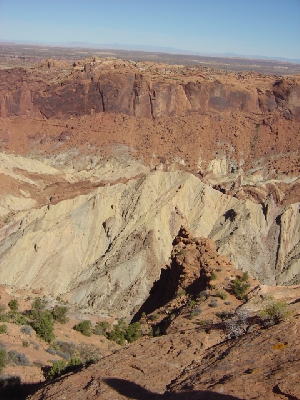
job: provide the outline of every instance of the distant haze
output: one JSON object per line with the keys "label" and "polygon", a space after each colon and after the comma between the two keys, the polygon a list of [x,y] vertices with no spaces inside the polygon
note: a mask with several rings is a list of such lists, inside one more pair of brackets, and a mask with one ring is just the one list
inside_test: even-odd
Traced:
{"label": "distant haze", "polygon": [[151,2],[143,0],[114,0],[109,2],[100,0],[54,0],[43,2],[39,0],[0,0],[0,38],[5,41],[66,46],[150,51],[185,54],[228,57],[269,58],[280,60],[300,61],[300,0],[253,0],[249,1],[237,0],[152,0]]}

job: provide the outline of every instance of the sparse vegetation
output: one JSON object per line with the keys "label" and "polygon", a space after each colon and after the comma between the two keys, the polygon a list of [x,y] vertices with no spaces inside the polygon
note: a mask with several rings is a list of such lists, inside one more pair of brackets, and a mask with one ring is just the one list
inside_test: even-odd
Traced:
{"label": "sparse vegetation", "polygon": [[111,331],[107,332],[107,338],[121,345],[123,345],[126,341],[130,343],[136,340],[140,337],[142,336],[142,334],[141,327],[139,322],[137,322],[127,325],[125,321],[121,320],[120,319],[116,325],[115,325]]}
{"label": "sparse vegetation", "polygon": [[189,315],[189,319],[192,319],[201,314],[202,310],[199,308],[193,308]]}
{"label": "sparse vegetation", "polygon": [[29,325],[26,325],[22,326],[20,330],[21,330],[21,332],[27,335],[31,336],[34,331],[32,327]]}
{"label": "sparse vegetation", "polygon": [[51,380],[56,378],[73,370],[84,365],[84,364],[81,359],[74,357],[75,358],[71,358],[68,362],[62,360],[54,361],[52,366],[49,370],[45,372],[45,377],[47,380]]}
{"label": "sparse vegetation", "polygon": [[286,302],[280,301],[271,300],[266,306],[260,313],[260,316],[265,326],[269,326],[277,324],[285,320],[289,317],[290,313],[288,309],[288,306]]}
{"label": "sparse vegetation", "polygon": [[108,332],[110,327],[109,323],[105,321],[100,321],[102,322],[97,322],[94,328],[93,333],[97,335],[101,335],[106,336],[107,332]]}
{"label": "sparse vegetation", "polygon": [[8,305],[11,311],[17,311],[19,307],[19,304],[17,300],[15,299],[13,299],[9,301]]}
{"label": "sparse vegetation", "polygon": [[39,297],[35,299],[34,300],[32,303],[32,310],[37,311],[41,311],[45,310],[47,303],[48,302],[44,299],[42,299]]}
{"label": "sparse vegetation", "polygon": [[210,307],[214,308],[218,306],[218,302],[214,299],[213,300],[212,299],[208,305]]}
{"label": "sparse vegetation", "polygon": [[2,372],[2,371],[5,367],[7,363],[7,354],[5,349],[4,348],[0,347],[0,372]]}
{"label": "sparse vegetation", "polygon": [[0,334],[3,334],[7,333],[7,325],[3,324],[1,324],[0,327]]}
{"label": "sparse vegetation", "polygon": [[30,361],[28,359],[25,354],[17,352],[18,351],[12,350],[7,353],[7,357],[9,362],[15,365],[22,366],[27,366],[31,365]]}
{"label": "sparse vegetation", "polygon": [[37,311],[33,313],[33,319],[31,323],[31,325],[36,332],[38,336],[42,338],[44,340],[49,343],[53,340],[54,340],[54,334],[53,330],[54,326],[54,322],[52,314],[50,311],[44,310],[46,311]]}
{"label": "sparse vegetation", "polygon": [[90,320],[83,320],[74,326],[73,329],[81,333],[86,336],[91,336],[92,334],[92,324]]}
{"label": "sparse vegetation", "polygon": [[64,324],[69,321],[68,320],[67,316],[68,308],[65,306],[61,306],[57,305],[53,308],[52,313],[54,320],[60,323]]}
{"label": "sparse vegetation", "polygon": [[231,289],[233,293],[237,298],[241,300],[245,300],[246,298],[246,293],[250,286],[249,282],[248,281],[249,277],[247,272],[244,272],[241,277],[236,277],[231,283]]}
{"label": "sparse vegetation", "polygon": [[214,271],[210,274],[209,279],[211,281],[218,279],[217,278],[217,276],[215,272]]}
{"label": "sparse vegetation", "polygon": [[221,290],[220,290],[216,292],[215,296],[221,298],[222,300],[226,300],[227,296],[227,293],[225,291]]}

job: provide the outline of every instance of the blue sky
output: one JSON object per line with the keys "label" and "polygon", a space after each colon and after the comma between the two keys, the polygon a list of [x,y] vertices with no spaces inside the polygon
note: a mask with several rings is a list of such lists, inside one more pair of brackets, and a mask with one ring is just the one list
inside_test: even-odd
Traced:
{"label": "blue sky", "polygon": [[275,56],[300,59],[300,0],[132,0],[0,0],[0,39],[11,41],[66,42],[83,42],[101,44],[137,45],[167,47],[205,53],[232,53],[246,55]]}

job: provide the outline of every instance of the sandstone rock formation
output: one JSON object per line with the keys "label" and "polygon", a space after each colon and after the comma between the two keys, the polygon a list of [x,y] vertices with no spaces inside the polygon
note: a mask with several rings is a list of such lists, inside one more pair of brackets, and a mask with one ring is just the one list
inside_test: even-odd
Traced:
{"label": "sandstone rock formation", "polygon": [[[147,313],[140,320],[160,327],[167,317],[171,323],[161,336],[144,338],[100,360],[100,362],[78,373],[66,375],[56,381],[44,385],[30,398],[34,400],[62,399],[75,397],[92,400],[101,399],[127,399],[134,398],[142,400],[153,399],[227,399],[252,399],[264,393],[267,399],[284,399],[286,395],[296,399],[299,395],[297,376],[299,341],[299,308],[296,304],[298,300],[300,287],[291,287],[286,298],[283,291],[265,287],[261,288],[256,281],[251,281],[249,288],[250,303],[237,299],[230,292],[230,281],[239,273],[224,256],[218,254],[211,239],[194,238],[182,227],[173,244],[171,273],[164,280],[164,290],[168,295],[186,287],[186,293],[172,296],[168,300],[160,290],[160,294],[165,303],[161,306],[157,302],[153,313]],[[264,329],[260,325],[257,309],[253,312],[253,304],[260,309],[263,304],[262,298],[271,292],[290,303],[290,309],[293,315],[292,320]],[[236,324],[234,337],[228,335],[227,327]],[[228,297],[218,298],[221,287]]]}
{"label": "sandstone rock formation", "polygon": [[[70,301],[104,313],[117,312],[121,316],[133,315],[145,300],[155,280],[159,279],[161,268],[168,264],[173,240],[181,225],[187,226],[194,235],[208,237],[215,240],[220,251],[229,256],[239,269],[246,270],[263,282],[268,284],[297,282],[299,278],[299,220],[298,205],[269,208],[267,219],[261,206],[248,200],[239,200],[213,189],[189,173],[178,171],[171,172],[155,171],[135,175],[135,168],[128,169],[128,178],[123,182],[117,179],[121,172],[116,165],[110,181],[88,180],[81,181],[80,174],[68,175],[42,164],[4,155],[7,167],[3,172],[8,182],[15,182],[15,186],[10,184],[11,195],[6,190],[1,207],[12,212],[4,214],[0,234],[2,239],[0,246],[0,282],[18,287],[42,289],[53,295],[63,295]],[[18,162],[22,169],[17,171]],[[103,176],[108,177],[104,168]],[[101,168],[97,173],[101,178]],[[42,175],[42,167],[46,173]]]}

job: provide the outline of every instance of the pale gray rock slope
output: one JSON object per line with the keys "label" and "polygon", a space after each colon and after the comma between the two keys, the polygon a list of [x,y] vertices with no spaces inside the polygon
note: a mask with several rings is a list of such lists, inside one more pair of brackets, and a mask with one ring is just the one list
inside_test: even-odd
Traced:
{"label": "pale gray rock slope", "polygon": [[[159,278],[161,269],[168,264],[173,240],[182,224],[195,236],[209,237],[215,240],[221,253],[229,256],[237,268],[248,272],[265,284],[288,284],[299,282],[299,236],[300,224],[299,203],[284,207],[270,206],[266,216],[261,206],[249,200],[241,200],[221,193],[191,174],[183,171],[151,171],[139,164],[126,168],[114,164],[110,177],[111,181],[91,188],[88,192],[77,190],[77,196],[68,196],[54,204],[38,203],[30,191],[24,192],[20,172],[29,167],[25,164],[16,171],[12,164],[17,161],[12,157],[4,174],[20,183],[19,193],[14,193],[14,202],[7,203],[9,188],[0,198],[3,222],[0,229],[0,283],[22,288],[41,289],[43,293],[64,297],[70,302],[103,315],[110,314],[126,317],[132,316],[146,299],[155,280]],[[55,171],[54,167],[43,164],[43,176],[57,174],[60,180],[80,183],[83,175],[86,182],[90,172],[73,172],[60,170]],[[91,170],[90,174],[94,183],[108,176],[108,166]],[[37,173],[41,165],[34,160],[30,168],[38,175],[30,177],[34,184],[44,188],[42,176]],[[24,197],[30,202],[24,209],[19,209]],[[126,179],[120,181],[120,167]]]}

